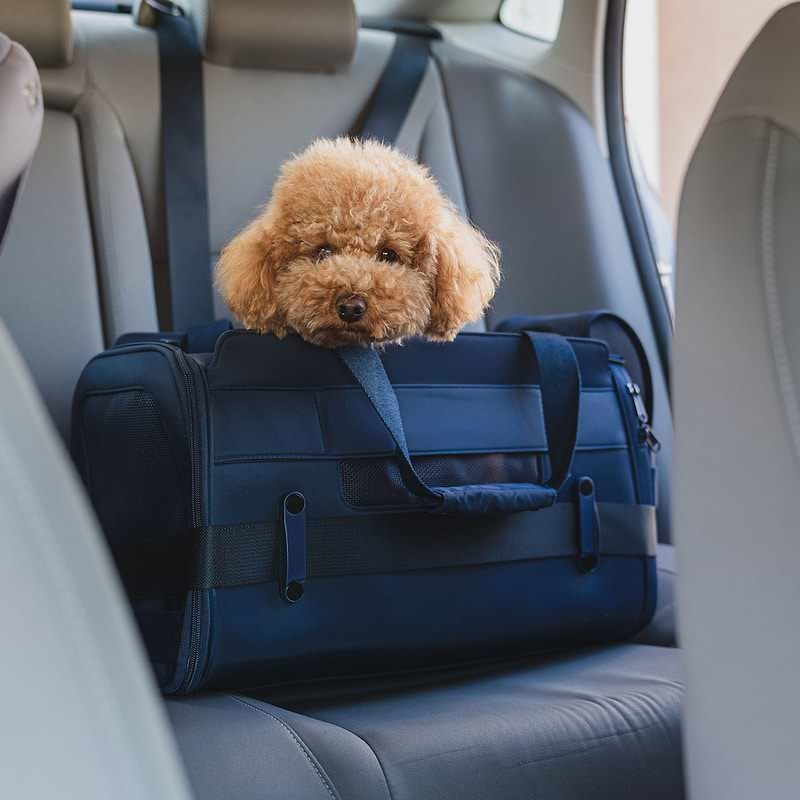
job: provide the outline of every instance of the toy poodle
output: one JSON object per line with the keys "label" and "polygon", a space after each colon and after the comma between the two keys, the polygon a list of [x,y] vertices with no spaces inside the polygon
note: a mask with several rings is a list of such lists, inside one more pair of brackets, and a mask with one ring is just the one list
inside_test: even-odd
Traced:
{"label": "toy poodle", "polygon": [[331,347],[356,344],[378,346],[417,335],[440,341],[452,340],[464,324],[479,318],[494,294],[500,276],[498,247],[465,220],[442,194],[428,170],[391,147],[374,141],[361,142],[343,138],[317,141],[284,164],[265,210],[223,249],[216,271],[216,283],[231,309],[246,327],[281,337],[291,331],[320,346]]}

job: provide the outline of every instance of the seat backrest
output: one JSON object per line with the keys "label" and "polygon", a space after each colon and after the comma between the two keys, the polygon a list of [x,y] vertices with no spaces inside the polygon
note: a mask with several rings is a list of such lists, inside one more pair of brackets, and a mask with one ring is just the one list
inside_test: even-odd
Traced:
{"label": "seat backrest", "polygon": [[0,117],[0,152],[4,153],[0,165],[0,251],[2,246],[9,220],[22,180],[34,154],[41,133],[43,110],[39,78],[32,58],[22,47],[0,32],[0,108],[4,111]]}
{"label": "seat backrest", "polygon": [[117,578],[85,495],[53,426],[4,326],[0,323],[0,538],[0,629],[3,641],[0,681],[5,688],[0,725],[0,796],[7,798],[101,800],[112,797],[145,800],[186,800],[190,797],[160,701]]}
{"label": "seat backrest", "polygon": [[[125,330],[153,329],[156,322],[151,266],[137,181],[118,114],[107,98],[107,83],[116,80],[115,71],[96,69],[81,41],[82,31],[73,31],[68,0],[5,0],[0,6],[0,29],[27,45],[39,66],[46,105],[43,133],[0,260],[0,312],[25,359],[62,434],[68,431],[72,391],[82,368],[91,357]],[[98,41],[98,49],[131,46],[123,35],[113,42]]]}
{"label": "seat backrest", "polygon": [[675,371],[675,395],[677,424],[675,525],[679,563],[679,620],[687,666],[686,750],[692,797],[795,797],[800,773],[794,746],[800,736],[800,693],[797,682],[800,647],[797,618],[800,601],[798,521],[800,517],[800,284],[800,94],[796,91],[800,64],[800,3],[780,10],[755,39],[734,72],[710,120],[691,163],[683,191],[678,230]]}

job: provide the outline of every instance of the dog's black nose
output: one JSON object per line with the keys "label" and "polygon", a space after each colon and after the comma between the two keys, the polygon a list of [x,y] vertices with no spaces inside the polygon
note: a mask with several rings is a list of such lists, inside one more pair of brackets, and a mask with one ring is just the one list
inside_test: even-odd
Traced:
{"label": "dog's black nose", "polygon": [[367,302],[363,296],[356,294],[339,297],[336,302],[336,310],[339,317],[346,322],[356,322],[364,315],[367,309]]}

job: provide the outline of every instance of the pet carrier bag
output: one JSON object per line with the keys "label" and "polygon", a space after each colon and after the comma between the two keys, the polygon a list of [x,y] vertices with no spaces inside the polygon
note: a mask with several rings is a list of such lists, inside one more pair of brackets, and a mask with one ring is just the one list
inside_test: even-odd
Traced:
{"label": "pet carrier bag", "polygon": [[624,366],[601,341],[538,333],[466,333],[447,345],[415,340],[377,352],[365,348],[321,349],[292,336],[282,340],[236,329],[219,337],[214,353],[189,355],[173,343],[152,341],[115,346],[92,360],[80,379],[74,404],[73,453],[110,544],[164,692],[255,687],[277,682],[428,666],[628,638],[647,623],[654,609],[656,587],[653,453],[647,420]]}

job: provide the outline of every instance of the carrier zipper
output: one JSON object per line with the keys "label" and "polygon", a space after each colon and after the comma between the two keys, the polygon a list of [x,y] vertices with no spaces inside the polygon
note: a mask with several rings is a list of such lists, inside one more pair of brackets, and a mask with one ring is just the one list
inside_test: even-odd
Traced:
{"label": "carrier zipper", "polygon": [[[198,396],[195,376],[185,354],[181,350],[175,349],[176,358],[182,374],[187,401],[187,423],[191,465],[191,507],[193,527],[198,528],[203,525],[202,486],[204,466],[204,440],[199,429],[200,406]],[[203,597],[201,591],[193,591],[189,593],[190,612],[190,639],[187,653],[186,674],[180,690],[186,691],[190,690],[195,679],[199,661],[199,654],[202,637]]]}
{"label": "carrier zipper", "polygon": [[661,449],[661,444],[649,423],[649,416],[647,412],[639,385],[632,381],[627,383],[626,388],[628,392],[632,397],[636,414],[640,424],[639,429],[639,437],[641,442],[646,443],[652,452],[656,453]]}
{"label": "carrier zipper", "polygon": [[[628,444],[628,454],[631,467],[635,495],[637,502],[643,502],[643,498],[647,495],[647,486],[652,477],[650,465],[645,466],[642,459],[637,453],[640,447],[645,441],[642,432],[642,416],[647,417],[647,413],[640,395],[638,404],[634,393],[628,387],[634,385],[625,369],[623,360],[613,357],[609,357],[609,365],[617,397],[623,416],[624,427]],[[652,451],[648,451],[649,455],[645,460],[649,461],[652,456]]]}

